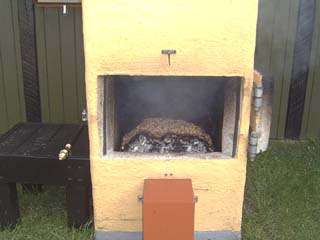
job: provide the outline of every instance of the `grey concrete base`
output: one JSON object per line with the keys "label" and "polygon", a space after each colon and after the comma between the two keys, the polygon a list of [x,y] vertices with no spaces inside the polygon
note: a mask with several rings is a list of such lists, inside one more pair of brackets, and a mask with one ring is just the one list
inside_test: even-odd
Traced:
{"label": "grey concrete base", "polygon": [[203,232],[195,232],[195,239],[198,240],[240,240],[241,238],[241,232],[229,231],[207,231]]}
{"label": "grey concrete base", "polygon": [[143,239],[143,235],[142,232],[124,232],[110,231],[106,231],[96,230],[95,235],[95,239],[93,240],[141,240]]}
{"label": "grey concrete base", "polygon": [[[95,233],[95,240],[142,240],[143,238],[143,233],[141,232],[123,232],[107,231],[97,230]],[[240,240],[241,238],[241,234],[240,232],[228,231],[205,231],[203,232],[195,232],[195,239],[198,240]]]}

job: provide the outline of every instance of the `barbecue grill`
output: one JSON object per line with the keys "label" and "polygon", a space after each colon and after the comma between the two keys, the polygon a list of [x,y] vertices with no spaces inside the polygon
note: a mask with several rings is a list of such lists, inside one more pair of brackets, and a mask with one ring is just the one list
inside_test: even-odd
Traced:
{"label": "barbecue grill", "polygon": [[243,199],[246,174],[246,162],[249,156],[252,160],[258,151],[265,150],[268,142],[271,110],[269,100],[265,95],[263,78],[260,73],[254,71],[254,58],[258,0],[212,0],[184,1],[174,0],[128,1],[82,0],[86,67],[86,85],[94,207],[96,239],[171,239],[223,239],[240,238]]}

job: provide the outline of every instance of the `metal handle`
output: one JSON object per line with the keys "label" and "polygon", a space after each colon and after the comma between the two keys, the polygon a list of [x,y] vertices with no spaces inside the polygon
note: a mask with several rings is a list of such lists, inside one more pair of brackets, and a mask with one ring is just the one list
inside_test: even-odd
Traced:
{"label": "metal handle", "polygon": [[174,49],[164,49],[160,52],[163,54],[168,55],[176,54],[176,50]]}
{"label": "metal handle", "polygon": [[162,52],[161,53],[168,56],[168,63],[170,67],[171,64],[171,55],[176,54],[177,51],[174,49],[164,49],[160,51]]}

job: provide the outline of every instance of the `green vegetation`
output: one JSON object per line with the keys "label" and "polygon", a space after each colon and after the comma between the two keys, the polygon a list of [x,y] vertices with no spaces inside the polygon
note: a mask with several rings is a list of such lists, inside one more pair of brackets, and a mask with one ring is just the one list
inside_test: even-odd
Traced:
{"label": "green vegetation", "polygon": [[320,239],[320,175],[320,140],[309,140],[305,142],[279,142],[273,143],[270,149],[266,152],[260,155],[255,161],[248,164],[246,194],[245,201],[243,225],[243,239],[248,240],[313,240]]}
{"label": "green vegetation", "polygon": [[[261,154],[254,162],[249,162],[248,166],[243,225],[243,240],[315,240],[320,238],[320,158],[320,140],[310,140],[305,142],[274,142],[266,153]],[[85,227],[81,230],[67,229],[66,224],[65,197],[63,188],[51,187],[46,187],[44,193],[37,195],[27,194],[19,191],[19,196],[22,218],[21,223],[13,230],[5,230],[0,233],[0,240],[71,240],[75,239],[86,240],[92,238],[93,232],[90,227]]]}
{"label": "green vegetation", "polygon": [[0,233],[0,240],[86,240],[91,239],[92,234],[92,230],[90,227],[86,226],[80,230],[71,229],[67,228],[67,215],[65,209],[65,192],[63,188],[55,187],[45,187],[44,193],[38,194],[22,193],[22,189],[19,189],[19,198],[21,217],[22,215],[21,223],[13,230],[5,230]]}

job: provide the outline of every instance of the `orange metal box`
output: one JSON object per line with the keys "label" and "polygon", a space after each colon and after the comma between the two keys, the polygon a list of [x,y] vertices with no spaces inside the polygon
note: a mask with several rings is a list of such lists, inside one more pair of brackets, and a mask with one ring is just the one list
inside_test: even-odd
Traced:
{"label": "orange metal box", "polygon": [[194,240],[194,217],[195,205],[194,196],[191,179],[145,179],[144,184],[143,211],[143,228],[144,240]]}

